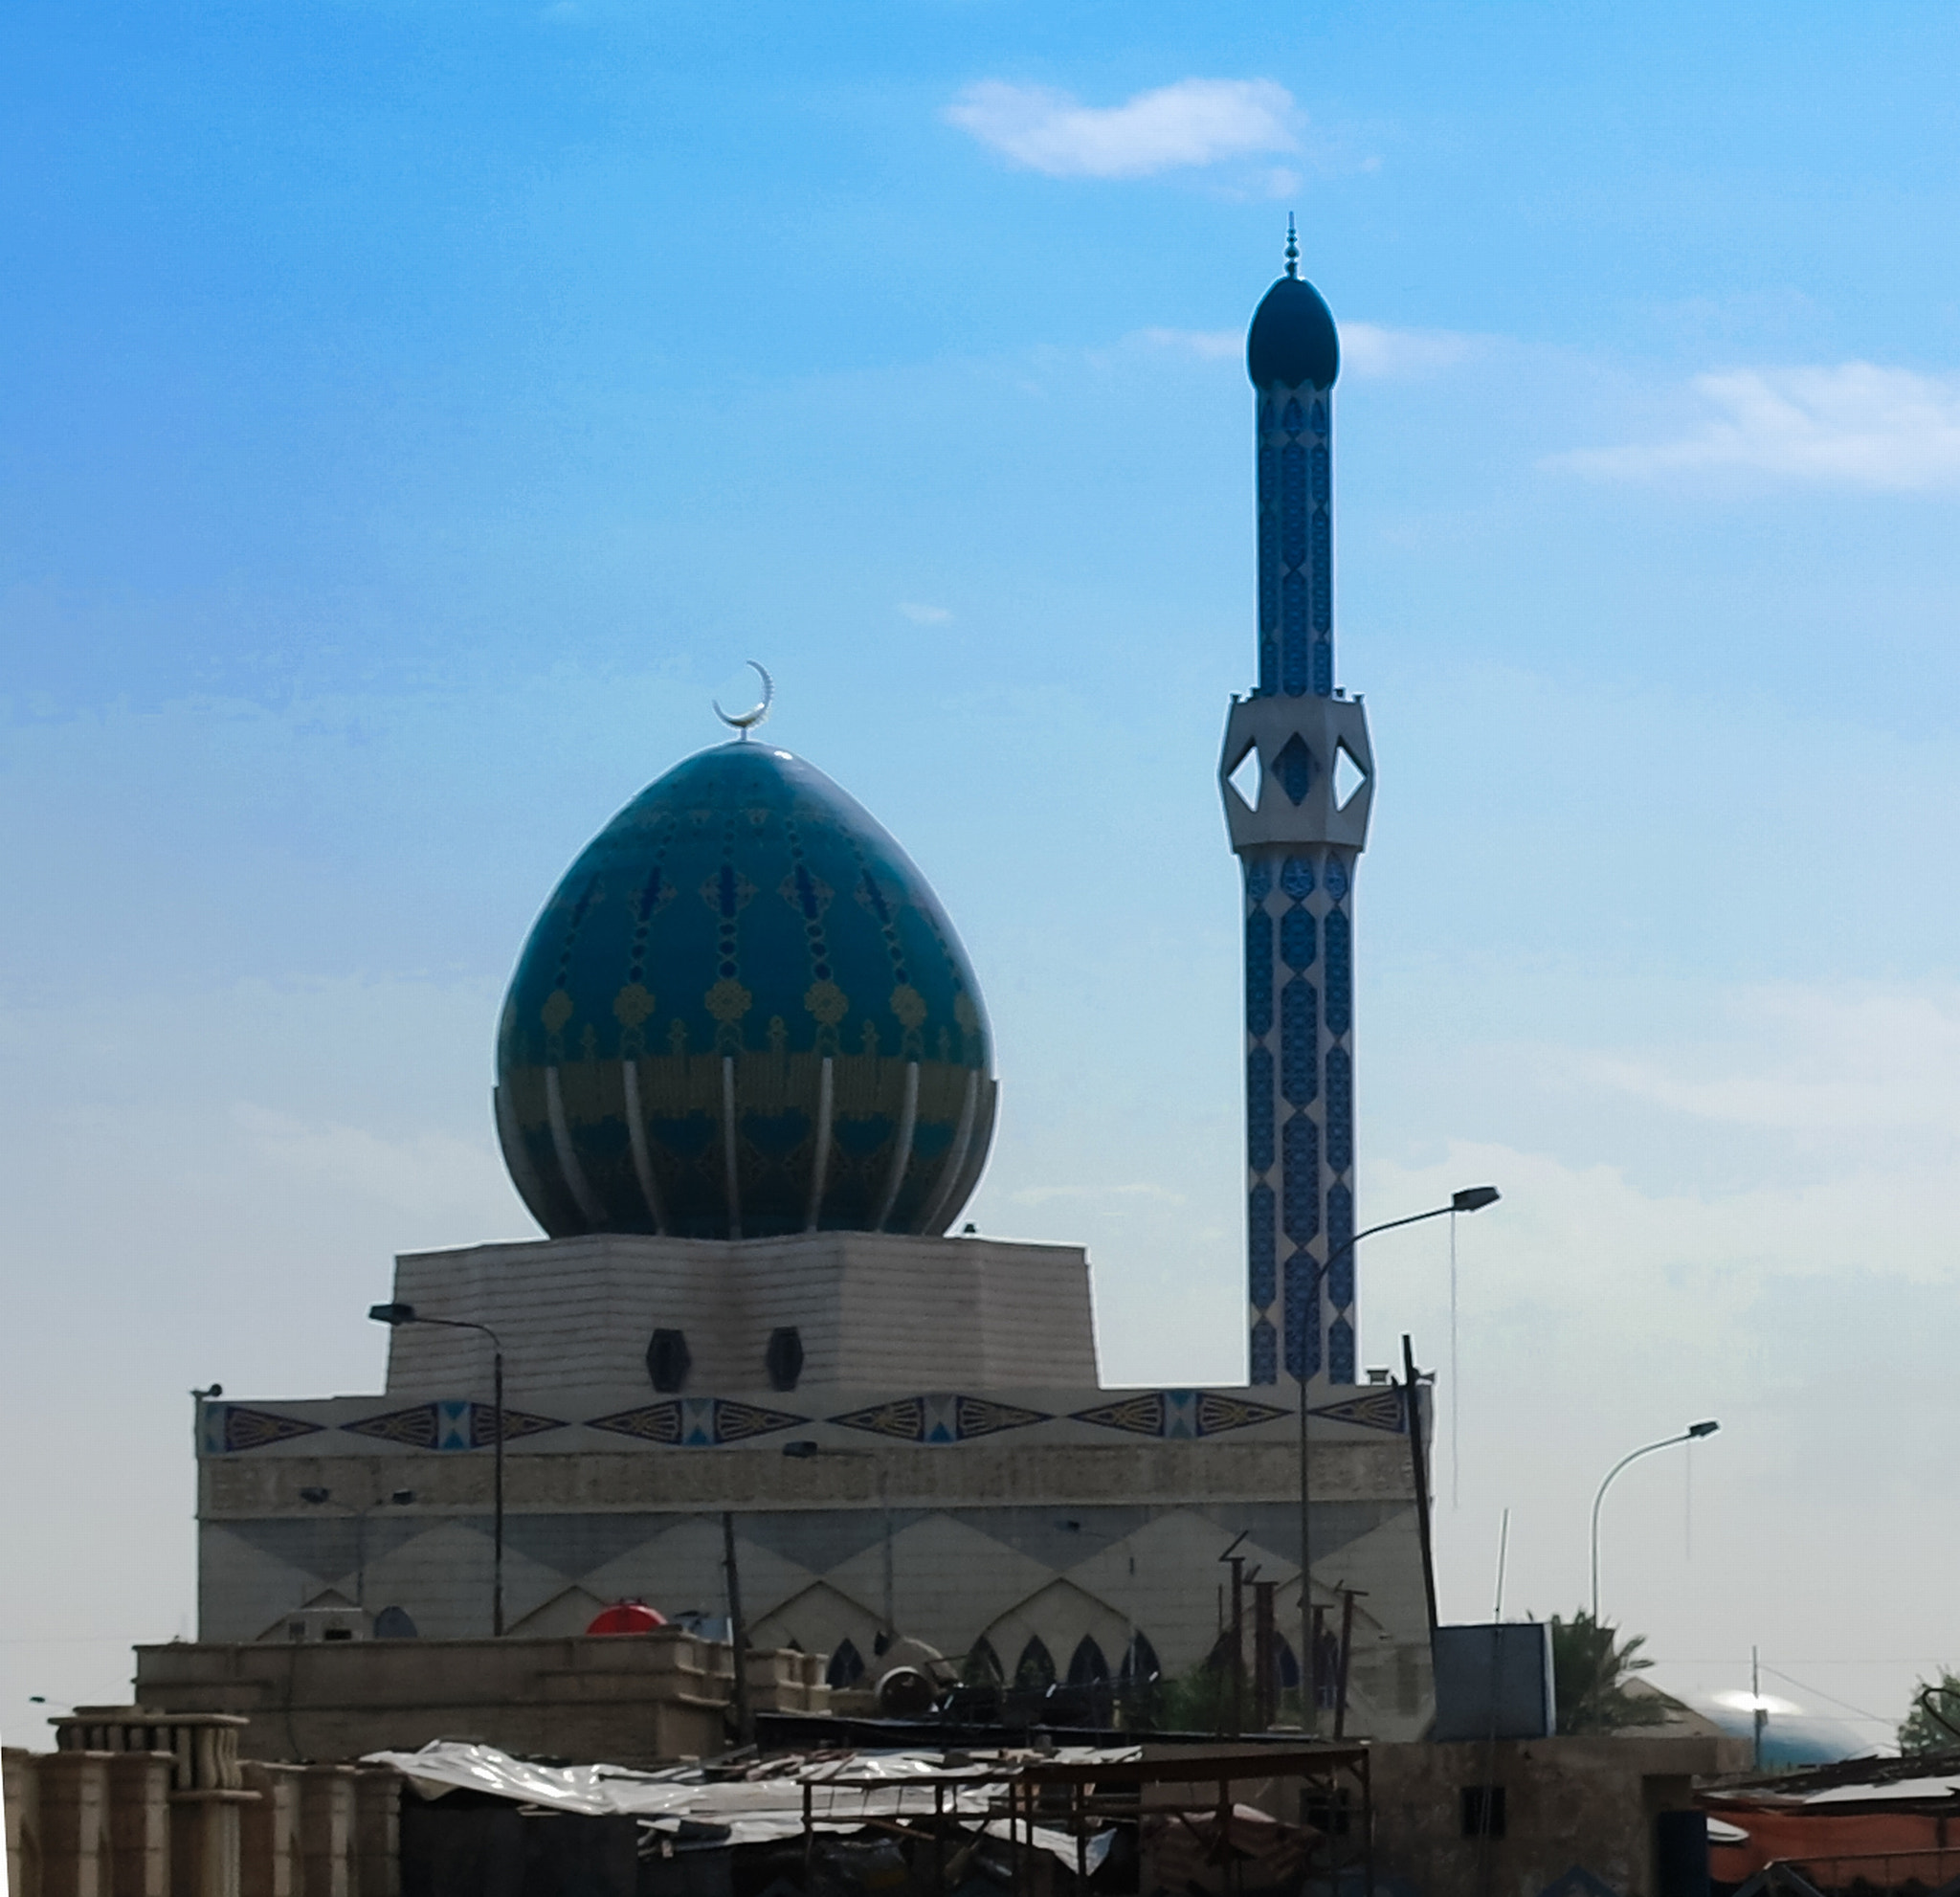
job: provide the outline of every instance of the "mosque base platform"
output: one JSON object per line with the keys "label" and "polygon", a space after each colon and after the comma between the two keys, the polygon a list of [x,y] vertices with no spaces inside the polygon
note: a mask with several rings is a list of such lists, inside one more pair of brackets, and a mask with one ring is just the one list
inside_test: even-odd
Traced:
{"label": "mosque base platform", "polygon": [[[1189,1674],[1214,1654],[1228,1612],[1228,1544],[1271,1584],[1282,1685],[1297,1683],[1301,1648],[1299,1415],[1294,1388],[1103,1389],[1095,1377],[1086,1258],[1076,1248],[858,1234],[726,1243],[610,1235],[403,1257],[395,1295],[419,1314],[491,1326],[504,1347],[504,1626],[517,1638],[570,1638],[610,1602],[638,1596],[672,1617],[726,1615],[724,1513],[732,1518],[745,1615],[755,1645],[822,1656],[833,1685],[858,1685],[891,1637],[912,1638],[1008,1681]],[[386,1393],[309,1401],[205,1402],[200,1418],[200,1631],[203,1642],[287,1640],[295,1612],[338,1610],[353,1638],[390,1631],[449,1641],[490,1631],[497,1435],[490,1343],[479,1331],[412,1324],[395,1329]],[[1386,1739],[1420,1732],[1431,1705],[1427,1621],[1407,1405],[1398,1387],[1312,1384],[1308,1387],[1313,1601],[1338,1630],[1341,1588],[1355,1590],[1348,1731]]]}

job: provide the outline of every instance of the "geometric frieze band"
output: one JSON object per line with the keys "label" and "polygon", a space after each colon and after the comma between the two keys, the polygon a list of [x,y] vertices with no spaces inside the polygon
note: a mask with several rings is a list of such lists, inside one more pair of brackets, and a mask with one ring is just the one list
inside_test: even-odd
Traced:
{"label": "geometric frieze band", "polygon": [[589,1420],[587,1426],[665,1446],[702,1447],[736,1443],[811,1420],[806,1417],[727,1399],[683,1396]]}
{"label": "geometric frieze band", "polygon": [[206,1404],[203,1413],[205,1429],[204,1445],[206,1453],[229,1453],[254,1449],[321,1432],[323,1425],[236,1405]]}
{"label": "geometric frieze band", "polygon": [[945,1444],[975,1439],[1052,1419],[1049,1414],[979,1397],[955,1395],[922,1395],[827,1418],[832,1423],[896,1440],[928,1444]]}
{"label": "geometric frieze band", "polygon": [[1201,1391],[1147,1392],[1071,1415],[1073,1419],[1133,1434],[1170,1439],[1202,1438],[1273,1421],[1293,1414],[1290,1410]]}
{"label": "geometric frieze band", "polygon": [[[457,1399],[439,1399],[342,1424],[344,1431],[407,1447],[446,1451],[492,1447],[498,1439],[498,1414],[496,1406]],[[502,1439],[507,1442],[567,1426],[561,1420],[505,1409],[502,1413]]]}
{"label": "geometric frieze band", "polygon": [[1369,1390],[1367,1394],[1310,1410],[1309,1416],[1398,1434],[1406,1433],[1406,1415],[1403,1391],[1400,1386],[1389,1385]]}
{"label": "geometric frieze band", "polygon": [[[1270,1423],[1294,1414],[1292,1410],[1215,1391],[1137,1391],[1064,1417],[991,1398],[955,1392],[903,1396],[824,1418],[825,1422],[892,1442],[932,1446],[955,1445],[1042,1424],[1071,1422],[1134,1435],[1174,1439],[1201,1439]],[[256,1450],[333,1429],[412,1450],[456,1452],[490,1449],[497,1438],[497,1411],[493,1404],[445,1397],[333,1424],[235,1404],[205,1404],[202,1450],[207,1457]],[[583,1426],[654,1446],[680,1448],[728,1446],[812,1422],[810,1416],[719,1396],[676,1396],[583,1420]],[[1312,1416],[1393,1434],[1405,1431],[1401,1390],[1385,1386],[1311,1411]],[[506,1443],[580,1425],[574,1421],[505,1408],[501,1433]]]}

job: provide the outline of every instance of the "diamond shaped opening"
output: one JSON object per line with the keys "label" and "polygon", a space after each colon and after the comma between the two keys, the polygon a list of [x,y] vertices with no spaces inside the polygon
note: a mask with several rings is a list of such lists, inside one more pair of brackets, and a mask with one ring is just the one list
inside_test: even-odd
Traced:
{"label": "diamond shaped opening", "polygon": [[1249,811],[1257,811],[1260,792],[1262,773],[1257,747],[1251,745],[1227,776],[1226,781]]}
{"label": "diamond shaped opening", "polygon": [[1332,779],[1332,786],[1336,808],[1344,810],[1368,780],[1368,773],[1353,757],[1344,743],[1337,745]]}
{"label": "diamond shaped opening", "polygon": [[1273,760],[1273,772],[1291,802],[1297,806],[1303,802],[1312,783],[1314,772],[1313,756],[1297,731]]}

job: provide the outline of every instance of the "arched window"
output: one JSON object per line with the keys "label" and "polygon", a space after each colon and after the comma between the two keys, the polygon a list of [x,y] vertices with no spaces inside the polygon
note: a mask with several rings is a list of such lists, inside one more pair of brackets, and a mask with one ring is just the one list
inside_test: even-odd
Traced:
{"label": "arched window", "polygon": [[1031,1639],[1023,1649],[1015,1668],[1014,1686],[1025,1690],[1043,1691],[1055,1685],[1057,1676],[1053,1659],[1038,1636]]}
{"label": "arched window", "polygon": [[962,1663],[961,1676],[963,1684],[975,1686],[999,1685],[1004,1680],[1004,1671],[996,1652],[984,1636],[974,1641]]}
{"label": "arched window", "polygon": [[846,1637],[831,1655],[826,1675],[828,1685],[835,1689],[847,1688],[856,1685],[864,1677],[865,1669],[863,1659],[852,1640]]}
{"label": "arched window", "polygon": [[1297,1690],[1300,1684],[1300,1669],[1296,1654],[1285,1638],[1276,1633],[1274,1637],[1274,1657],[1278,1689],[1281,1691]]}
{"label": "arched window", "polygon": [[1152,1644],[1141,1631],[1135,1631],[1124,1654],[1120,1676],[1124,1684],[1130,1685],[1146,1685],[1161,1676],[1161,1667]]}
{"label": "arched window", "polygon": [[1084,1637],[1075,1650],[1070,1662],[1066,1683],[1073,1686],[1087,1686],[1108,1685],[1109,1670],[1102,1649],[1092,1637]]}

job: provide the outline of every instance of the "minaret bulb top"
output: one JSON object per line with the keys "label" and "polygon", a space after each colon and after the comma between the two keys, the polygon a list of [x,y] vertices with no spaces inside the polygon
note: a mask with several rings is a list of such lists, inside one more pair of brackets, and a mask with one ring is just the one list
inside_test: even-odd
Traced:
{"label": "minaret bulb top", "polygon": [[1258,389],[1312,387],[1323,390],[1332,387],[1339,370],[1339,339],[1331,312],[1313,285],[1299,275],[1296,225],[1290,215],[1284,275],[1274,282],[1258,308],[1248,336],[1247,362],[1250,378]]}

